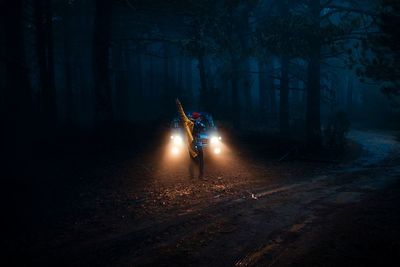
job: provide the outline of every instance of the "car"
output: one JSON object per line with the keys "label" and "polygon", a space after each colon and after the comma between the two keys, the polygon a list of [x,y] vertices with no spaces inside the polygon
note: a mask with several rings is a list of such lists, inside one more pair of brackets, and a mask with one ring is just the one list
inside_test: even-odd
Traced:
{"label": "car", "polygon": [[[210,151],[214,154],[218,155],[222,152],[221,143],[222,138],[219,134],[218,129],[213,119],[212,115],[206,112],[201,112],[202,122],[205,126],[205,130],[200,134],[200,140],[202,144],[204,152]],[[181,121],[179,117],[176,117],[172,119],[170,126],[171,130],[170,140],[171,142],[171,154],[177,155],[187,151],[186,138],[182,125]],[[192,113],[186,113],[187,117],[190,118]]]}

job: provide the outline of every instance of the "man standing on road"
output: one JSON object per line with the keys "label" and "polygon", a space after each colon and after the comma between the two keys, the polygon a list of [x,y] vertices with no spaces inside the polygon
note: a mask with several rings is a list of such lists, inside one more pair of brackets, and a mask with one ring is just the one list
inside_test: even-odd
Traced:
{"label": "man standing on road", "polygon": [[180,102],[179,99],[176,99],[176,103],[182,124],[186,135],[190,159],[191,160],[190,164],[190,168],[189,168],[191,176],[193,176],[193,165],[197,165],[199,170],[199,178],[203,180],[204,170],[203,145],[200,139],[200,134],[205,128],[204,124],[201,121],[201,114],[197,112],[193,112],[190,120],[186,115]]}

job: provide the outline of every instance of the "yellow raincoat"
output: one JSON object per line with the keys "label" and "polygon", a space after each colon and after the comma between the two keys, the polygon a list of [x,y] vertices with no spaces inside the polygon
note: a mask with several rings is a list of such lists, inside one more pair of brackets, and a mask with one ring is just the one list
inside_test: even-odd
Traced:
{"label": "yellow raincoat", "polygon": [[176,103],[177,107],[183,127],[185,134],[187,138],[188,150],[192,157],[196,157],[199,155],[198,154],[194,149],[192,145],[193,140],[194,140],[192,132],[193,132],[194,122],[189,119],[186,115],[181,104],[179,100],[177,98]]}

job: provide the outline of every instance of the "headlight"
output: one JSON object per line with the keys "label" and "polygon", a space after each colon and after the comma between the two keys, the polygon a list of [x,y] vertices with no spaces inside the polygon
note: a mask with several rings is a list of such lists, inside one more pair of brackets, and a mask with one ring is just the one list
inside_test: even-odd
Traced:
{"label": "headlight", "polygon": [[214,136],[213,138],[212,136],[210,142],[211,140],[211,144],[218,144],[219,142],[219,138]]}
{"label": "headlight", "polygon": [[174,146],[174,148],[173,146],[171,152],[174,156],[175,155],[179,154],[179,149],[178,148]]}
{"label": "headlight", "polygon": [[177,136],[173,136],[173,137],[172,139],[174,144],[177,145],[181,145],[183,142],[182,137],[178,135]]}
{"label": "headlight", "polygon": [[216,154],[220,154],[221,152],[221,148],[218,147],[214,149],[214,153]]}

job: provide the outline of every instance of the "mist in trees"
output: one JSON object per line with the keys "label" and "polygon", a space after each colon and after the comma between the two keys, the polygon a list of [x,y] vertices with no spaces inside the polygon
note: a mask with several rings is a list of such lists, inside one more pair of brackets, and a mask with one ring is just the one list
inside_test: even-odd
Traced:
{"label": "mist in trees", "polygon": [[[113,129],[112,125],[162,124],[174,117],[174,98],[179,97],[189,110],[209,111],[226,127],[236,131],[248,130],[277,132],[284,138],[301,138],[311,149],[323,146],[323,133],[336,113],[345,114],[354,124],[362,123],[374,126],[394,125],[398,122],[399,66],[398,29],[390,27],[398,22],[399,6],[397,1],[381,0],[360,1],[356,0],[247,0],[204,0],[147,1],[137,0],[16,0],[1,1],[0,72],[2,139],[7,150],[13,150],[32,132],[43,137],[51,137],[55,131],[99,129]],[[384,96],[390,96],[390,103]]]}

